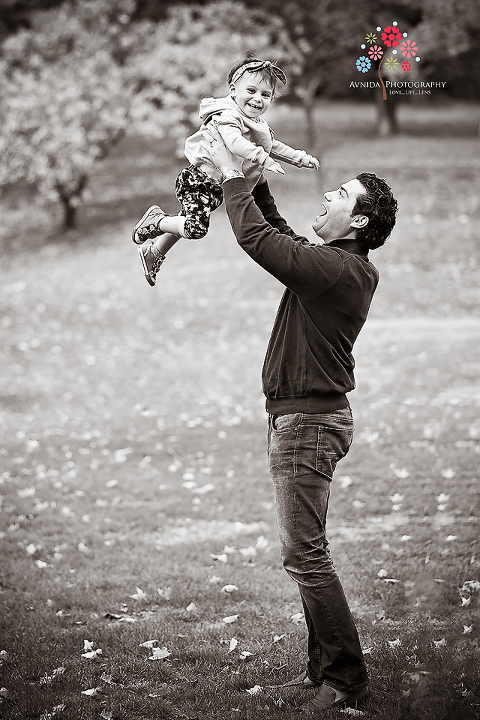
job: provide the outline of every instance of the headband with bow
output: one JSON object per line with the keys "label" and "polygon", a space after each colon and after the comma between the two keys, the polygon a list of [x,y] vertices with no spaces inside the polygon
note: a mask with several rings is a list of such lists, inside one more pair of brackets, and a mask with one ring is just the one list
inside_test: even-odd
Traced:
{"label": "headband with bow", "polygon": [[247,71],[253,73],[269,68],[272,72],[276,79],[285,85],[287,82],[287,78],[284,72],[278,67],[269,61],[254,61],[241,66],[234,73],[231,80],[231,84],[233,84]]}

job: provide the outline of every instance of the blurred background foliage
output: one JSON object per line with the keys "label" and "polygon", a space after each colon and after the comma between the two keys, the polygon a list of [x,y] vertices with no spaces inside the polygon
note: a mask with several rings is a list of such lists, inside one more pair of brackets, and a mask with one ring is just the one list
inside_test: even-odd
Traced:
{"label": "blurred background foliage", "polygon": [[[197,108],[201,97],[227,93],[226,75],[231,65],[249,49],[278,61],[290,78],[283,101],[301,106],[305,121],[305,143],[308,149],[321,155],[314,111],[318,99],[377,102],[377,134],[390,135],[399,131],[396,97],[383,102],[379,91],[366,93],[350,88],[351,79],[376,79],[375,74],[359,78],[353,66],[365,33],[396,20],[416,41],[422,53],[421,68],[413,68],[421,79],[447,83],[430,98],[438,103],[452,99],[475,100],[480,96],[480,62],[476,51],[480,38],[480,6],[476,0],[371,0],[335,2],[331,0],[220,0],[189,3],[177,0],[0,0],[0,150],[2,154],[0,192],[24,185],[50,201],[62,202],[65,229],[75,227],[78,208],[95,165],[109,154],[126,135],[157,138],[169,135],[176,138],[180,154],[185,136],[198,126]],[[401,101],[428,103],[429,98],[416,96]]]}

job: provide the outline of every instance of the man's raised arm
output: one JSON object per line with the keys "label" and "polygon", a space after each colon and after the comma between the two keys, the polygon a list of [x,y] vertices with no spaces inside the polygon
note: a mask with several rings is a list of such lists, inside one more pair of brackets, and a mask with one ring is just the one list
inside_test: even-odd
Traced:
{"label": "man's raised arm", "polygon": [[273,227],[277,229],[280,233],[288,235],[295,240],[304,240],[305,238],[296,234],[289,226],[283,217],[279,213],[272,195],[269,188],[267,181],[265,181],[256,185],[251,192],[256,204],[262,213],[266,221]]}

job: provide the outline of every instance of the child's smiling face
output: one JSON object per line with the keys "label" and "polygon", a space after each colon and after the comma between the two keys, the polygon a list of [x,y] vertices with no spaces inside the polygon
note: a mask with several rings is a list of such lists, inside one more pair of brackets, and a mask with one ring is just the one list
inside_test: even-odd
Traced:
{"label": "child's smiling face", "polygon": [[251,73],[246,70],[231,88],[230,92],[231,96],[239,107],[247,117],[254,118],[261,116],[268,110],[273,98],[273,89],[271,84],[262,79],[260,73]]}

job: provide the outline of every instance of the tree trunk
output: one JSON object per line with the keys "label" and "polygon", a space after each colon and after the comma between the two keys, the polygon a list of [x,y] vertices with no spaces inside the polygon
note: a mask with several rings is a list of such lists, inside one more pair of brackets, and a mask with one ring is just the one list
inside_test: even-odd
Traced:
{"label": "tree trunk", "polygon": [[76,210],[81,201],[81,195],[87,184],[88,178],[85,174],[79,177],[76,187],[72,188],[68,187],[68,188],[59,183],[56,184],[56,189],[64,209],[64,220],[63,227],[66,231],[76,227]]}
{"label": "tree trunk", "polygon": [[376,96],[377,112],[377,124],[376,128],[378,136],[388,137],[399,133],[399,129],[396,111],[397,103],[393,97],[389,97],[387,100],[383,100],[381,91]]}
{"label": "tree trunk", "polygon": [[64,220],[63,227],[67,230],[72,229],[76,227],[76,206],[70,204],[71,198],[67,198],[61,197],[61,201],[63,205],[64,209]]}

